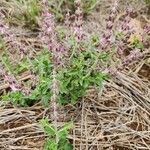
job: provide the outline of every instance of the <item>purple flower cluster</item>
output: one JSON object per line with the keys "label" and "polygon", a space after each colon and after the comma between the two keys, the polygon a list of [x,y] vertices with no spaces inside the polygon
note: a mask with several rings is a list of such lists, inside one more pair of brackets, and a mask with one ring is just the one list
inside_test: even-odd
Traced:
{"label": "purple flower cluster", "polygon": [[[141,51],[141,49],[137,47],[130,47],[130,51],[129,48],[129,40],[132,34],[133,36],[136,31],[131,27],[130,23],[131,19],[131,14],[133,13],[132,9],[128,6],[125,13],[122,17],[120,21],[118,26],[116,27],[115,31],[117,31],[117,33],[115,36],[113,31],[114,21],[116,16],[118,12],[118,1],[115,1],[115,4],[111,11],[110,15],[109,16],[107,20],[106,18],[106,30],[101,39],[100,38],[100,43],[101,49],[106,51],[112,48],[112,46],[115,46],[116,48],[119,59],[120,60],[116,59],[116,65],[112,66],[111,65],[106,69],[110,74],[115,75],[117,72],[122,70],[132,62],[139,59],[143,57],[145,53]],[[148,36],[150,32],[149,24],[144,27],[145,34],[143,37],[143,41],[139,41],[144,43],[143,44],[143,46],[145,42],[145,45],[149,45],[147,40],[145,41],[146,38],[145,37],[146,33]],[[129,53],[126,57],[125,52],[129,51]]]}
{"label": "purple flower cluster", "polygon": [[17,49],[22,56],[21,59],[23,56],[23,54],[26,54],[26,46],[20,43],[15,35],[10,29],[9,25],[4,22],[4,17],[5,17],[1,12],[0,15],[0,19],[1,17],[0,22],[0,37],[1,35],[5,43],[10,51],[11,53],[14,49],[16,51]]}
{"label": "purple flower cluster", "polygon": [[57,77],[57,70],[60,65],[62,65],[62,57],[64,49],[62,45],[58,42],[56,29],[54,17],[50,12],[49,14],[48,6],[48,2],[47,0],[43,0],[43,6],[44,10],[42,14],[42,22],[41,26],[42,30],[39,36],[43,39],[42,40],[43,44],[47,46],[49,51],[51,52],[53,60],[53,65],[52,80],[51,89],[52,93],[51,102],[51,108],[53,112],[51,116],[51,118],[53,122],[56,129],[57,131],[57,122],[58,118],[57,105],[57,97],[59,93],[59,89]]}
{"label": "purple flower cluster", "polygon": [[[145,48],[149,48],[150,46],[150,40],[148,36],[150,36],[150,25],[148,24],[146,24],[143,29],[144,31],[143,35],[142,36],[142,41]],[[147,35],[147,36],[146,37],[146,35]]]}
{"label": "purple flower cluster", "polygon": [[[14,50],[19,50],[19,51],[21,55],[20,59],[21,58],[22,58],[25,53],[25,46],[24,46],[20,43],[18,42],[16,37],[10,29],[9,25],[5,23],[4,19],[5,17],[1,12],[0,14],[0,35],[3,39],[3,40],[5,43],[8,49],[9,51],[10,49],[10,53]],[[24,90],[21,88],[23,87],[21,83],[18,82],[14,76],[10,74],[3,68],[2,72],[1,70],[4,80],[5,81],[9,84],[9,88],[10,87],[12,91],[20,91]]]}
{"label": "purple flower cluster", "polygon": [[124,67],[128,65],[132,62],[142,57],[143,55],[139,49],[134,49],[136,50],[131,51],[129,55],[122,60],[122,64],[117,67],[117,68],[121,70],[125,68]]}
{"label": "purple flower cluster", "polygon": [[52,53],[53,61],[54,64],[58,66],[59,65],[63,65],[63,61],[62,60],[64,49],[64,45],[58,42],[57,36],[55,22],[54,17],[50,12],[49,14],[48,8],[47,10],[45,6],[45,9],[43,13],[42,14],[43,19],[42,22],[41,26],[42,30],[42,31],[39,36],[39,37],[43,39],[42,40],[43,44],[47,46],[49,51]]}
{"label": "purple flower cluster", "polygon": [[75,3],[75,7],[76,9],[75,14],[74,18],[75,17],[74,25],[73,26],[73,30],[76,41],[79,42],[83,39],[84,35],[83,28],[82,29],[83,21],[83,13],[81,7],[82,9],[81,4],[81,0],[76,0]]}
{"label": "purple flower cluster", "polygon": [[118,12],[118,0],[115,0],[113,8],[112,8],[109,16],[106,20],[106,29],[105,33],[103,33],[102,37],[100,39],[100,45],[101,49],[106,50],[107,50],[108,47],[111,47],[113,42],[115,41],[113,33],[113,27],[116,16]]}
{"label": "purple flower cluster", "polygon": [[11,74],[5,71],[7,70],[4,69],[0,71],[2,72],[1,73],[3,78],[5,82],[9,84],[9,89],[10,87],[11,91],[15,92],[19,91],[23,93],[24,95],[28,95],[30,93],[31,89],[29,87],[25,87],[25,86],[22,82],[17,80],[14,76],[14,75]]}
{"label": "purple flower cluster", "polygon": [[117,51],[118,55],[122,58],[124,53],[124,51],[126,48],[126,46],[128,42],[129,37],[130,37],[133,32],[133,30],[130,26],[129,23],[131,19],[130,16],[130,12],[131,14],[132,10],[128,10],[128,8],[125,13],[122,17],[122,21],[120,22],[119,27],[117,30],[122,34],[124,35],[120,36],[122,37],[116,38]]}
{"label": "purple flower cluster", "polygon": [[150,34],[150,24],[146,24],[144,27],[144,32],[148,34],[149,36]]}
{"label": "purple flower cluster", "polygon": [[[127,9],[125,15],[123,16],[123,20],[121,26],[121,32],[123,33],[123,37],[119,39],[117,44],[118,48],[118,54],[120,55],[121,59],[121,64],[116,67],[119,70],[125,69],[123,68],[128,65],[132,62],[139,59],[140,58],[142,58],[144,56],[145,52],[142,52],[140,48],[134,47],[130,50],[130,53],[126,56],[123,55],[125,50],[128,49],[129,42],[128,41],[131,35],[135,33],[134,29],[131,28],[129,24],[129,23],[131,19],[130,15],[132,12],[132,10],[131,9]],[[140,41],[140,38],[139,41],[140,43],[141,41],[143,45],[145,49],[147,44],[148,46],[148,40],[147,42],[146,35],[150,34],[149,33],[150,29],[147,25],[144,28],[145,33],[143,34],[145,35],[140,35],[144,38],[142,39],[144,40]],[[122,56],[124,57],[121,57]]]}
{"label": "purple flower cluster", "polygon": [[15,92],[16,91],[21,91],[22,87],[17,81],[15,77],[12,75],[8,74],[8,73],[3,71],[4,81],[7,81],[5,82],[9,83],[9,88],[10,86],[11,90]]}

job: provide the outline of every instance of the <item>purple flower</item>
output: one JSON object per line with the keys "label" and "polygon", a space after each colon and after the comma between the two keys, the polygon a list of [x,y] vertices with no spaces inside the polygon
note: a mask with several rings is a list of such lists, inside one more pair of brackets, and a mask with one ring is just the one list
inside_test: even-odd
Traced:
{"label": "purple flower", "polygon": [[[41,29],[42,29],[40,34],[39,37],[40,38],[41,38],[43,43],[48,49],[52,54],[53,60],[54,65],[58,66],[63,65],[63,57],[65,49],[63,45],[59,42],[58,41],[57,33],[56,28],[54,16],[50,13],[49,12],[47,8],[46,8],[42,14],[42,16]],[[44,8],[47,7],[46,5]]]}
{"label": "purple flower", "polygon": [[75,19],[74,24],[72,29],[73,31],[73,33],[77,42],[79,43],[83,38],[84,36],[83,27],[82,29],[83,21],[83,13],[81,7],[81,1],[77,0],[75,2],[76,11],[75,12],[75,17],[74,15]]}
{"label": "purple flower", "polygon": [[5,71],[4,76],[4,80],[9,83],[9,87],[10,87],[12,91],[21,91],[21,86],[18,84],[16,79],[14,78],[16,77],[11,76],[13,75],[7,74]]}
{"label": "purple flower", "polygon": [[144,32],[148,34],[149,36],[150,34],[150,25],[148,24],[147,23],[144,27]]}
{"label": "purple flower", "polygon": [[[11,30],[9,26],[9,25],[4,22],[3,17],[1,17],[1,18],[0,21],[0,34],[2,37],[5,43],[11,51],[13,50],[17,50],[22,54],[20,55],[26,54],[26,52],[27,50],[25,45],[19,42],[18,41],[17,37],[16,36]],[[1,13],[0,16],[1,16],[3,15]]]}
{"label": "purple flower", "polygon": [[106,51],[108,47],[108,50],[111,46],[112,48],[112,45],[114,42],[113,27],[115,18],[118,12],[118,0],[115,0],[114,5],[112,8],[108,18],[106,20],[106,31],[105,31],[100,39],[100,45],[103,50],[105,49]]}

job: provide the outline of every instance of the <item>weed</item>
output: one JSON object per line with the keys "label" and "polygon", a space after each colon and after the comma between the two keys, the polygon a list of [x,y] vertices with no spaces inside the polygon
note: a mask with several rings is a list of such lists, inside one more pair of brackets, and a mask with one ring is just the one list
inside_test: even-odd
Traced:
{"label": "weed", "polygon": [[150,0],[144,0],[147,5],[150,5]]}
{"label": "weed", "polygon": [[[71,11],[71,15],[72,14],[74,13],[76,9],[74,4],[75,2],[75,0],[50,0],[49,2],[50,10],[54,15],[55,13],[56,18],[59,20],[64,20],[64,15],[66,12],[67,11]],[[96,5],[98,2],[98,0],[81,0],[83,11],[84,16],[85,14],[89,14],[96,6]]]}
{"label": "weed", "polygon": [[[33,73],[36,74],[35,76],[37,79],[35,84],[33,85],[29,84],[29,88],[28,86],[30,93],[29,91],[26,95],[26,92],[24,92],[25,87],[25,83],[27,83],[27,81],[22,85],[20,86],[23,88],[18,90],[20,91],[14,91],[10,92],[2,97],[3,100],[9,100],[15,104],[19,104],[22,106],[32,105],[36,102],[40,100],[41,100],[44,105],[47,106],[48,106],[49,100],[51,96],[50,88],[51,82],[51,70],[52,64],[50,60],[50,56],[48,51],[46,50],[42,50],[44,51],[37,56],[32,61],[27,59],[21,61],[24,61],[17,64],[15,69],[13,66],[13,72],[11,72],[15,74],[21,71],[22,69],[27,68]],[[7,68],[12,68],[11,64],[4,63],[4,60],[3,63],[6,67],[6,64],[7,64]],[[24,66],[20,64],[24,64],[26,66]],[[32,78],[32,81],[34,81],[34,78]],[[6,71],[8,71],[10,72],[10,69]],[[8,61],[7,61],[5,62],[10,62]]]}
{"label": "weed", "polygon": [[85,95],[85,93],[89,86],[93,86],[95,85],[99,87],[100,87],[103,81],[107,78],[107,74],[100,72],[97,70],[95,70],[95,68],[101,60],[102,59],[103,60],[106,58],[101,56],[103,55],[102,53],[100,56],[97,52],[91,51],[84,51],[79,54],[80,55],[73,56],[70,63],[68,67],[61,70],[59,74],[60,90],[59,99],[59,103],[63,104],[72,103],[76,103],[78,99],[79,98]]}
{"label": "weed", "polygon": [[48,119],[46,118],[40,121],[41,126],[43,127],[44,131],[47,136],[47,138],[44,146],[44,150],[72,150],[73,148],[68,139],[67,140],[68,133],[68,129],[69,131],[72,127],[73,126],[72,123],[67,123],[65,124],[61,127],[56,129],[54,125],[49,123]]}
{"label": "weed", "polygon": [[12,23],[14,19],[15,21],[16,19],[17,23],[19,22],[27,27],[30,27],[30,29],[35,29],[33,28],[37,27],[38,23],[38,17],[40,13],[41,10],[40,5],[38,0],[18,0],[15,2],[15,6],[13,7],[17,7],[14,9],[18,9],[18,11],[16,10],[14,14],[13,13],[13,18],[9,18],[10,23],[12,19]]}
{"label": "weed", "polygon": [[[133,33],[130,29],[128,24],[130,11],[127,10],[122,24],[121,25],[121,31],[114,35],[113,31],[113,27],[114,19],[117,13],[118,6],[117,1],[112,10],[110,15],[107,20],[106,29],[105,33],[99,39],[99,35],[85,35],[85,34],[82,28],[83,19],[83,15],[81,7],[78,3],[75,4],[77,11],[75,11],[75,22],[71,26],[69,31],[66,27],[60,26],[55,25],[55,17],[49,13],[49,7],[45,6],[43,13],[43,18],[41,27],[42,29],[42,34],[40,34],[40,38],[42,39],[43,43],[47,48],[37,55],[31,60],[27,57],[13,67],[9,62],[9,57],[5,54],[2,59],[3,63],[6,68],[7,72],[11,73],[15,76],[24,70],[29,70],[32,75],[36,77],[36,82],[31,87],[31,84],[26,81],[21,84],[17,82],[17,78],[13,85],[16,91],[13,90],[3,97],[3,99],[11,100],[14,104],[20,104],[23,106],[31,105],[38,101],[42,100],[42,101],[47,107],[53,95],[53,81],[57,81],[58,90],[57,101],[61,104],[76,103],[78,99],[86,94],[86,91],[90,86],[101,87],[102,82],[108,78],[108,73],[112,73],[110,74],[116,73],[116,69],[125,68],[123,67],[133,60],[137,59],[142,56],[140,51],[144,48],[143,41],[141,41],[135,37],[129,45],[128,40],[131,34]],[[116,58],[116,62],[113,64],[117,64],[116,68],[115,70],[113,66],[113,73],[111,67],[112,58],[116,53],[116,51],[121,59]],[[123,52],[130,46],[133,50],[126,58],[122,59]],[[3,40],[7,40],[9,35],[6,31],[5,26],[2,25],[1,29],[4,37],[7,37]],[[11,45],[15,44],[15,46],[20,48],[20,44],[18,47],[11,38],[12,43]],[[54,68],[56,73],[55,80],[53,78]],[[20,85],[18,89],[15,85],[16,84]],[[148,32],[148,26],[145,31]],[[135,48],[137,49],[133,52]],[[29,84],[27,88],[25,87]]]}
{"label": "weed", "polygon": [[[66,1],[68,0],[51,1],[43,1],[43,7],[41,19],[41,34],[38,35],[43,43],[43,48],[40,53],[32,56],[32,59],[25,55],[26,50],[20,42],[19,45],[17,39],[14,33],[9,31],[9,26],[7,26],[1,22],[0,27],[2,42],[1,40],[0,48],[8,50],[7,45],[12,50],[19,50],[19,54],[23,54],[23,58],[18,60],[18,62],[9,56],[9,53],[3,53],[2,58],[2,63],[4,68],[3,75],[4,81],[9,84],[9,89],[1,96],[3,100],[10,101],[15,105],[30,106],[41,100],[44,106],[51,107],[53,112],[51,118],[52,122],[50,124],[47,118],[40,121],[41,124],[47,137],[44,147],[45,150],[72,150],[72,146],[67,138],[68,134],[68,130],[73,126],[69,123],[63,125],[62,127],[58,126],[59,113],[57,112],[58,108],[58,104],[64,105],[77,103],[79,99],[86,95],[86,92],[91,86],[97,89],[101,88],[103,81],[108,79],[111,75],[115,75],[119,69],[120,71],[131,62],[144,56],[142,52],[145,47],[144,42],[147,43],[147,39],[135,37],[129,42],[131,35],[134,35],[129,25],[131,10],[127,9],[119,28],[121,30],[114,31],[114,26],[115,18],[118,12],[118,1],[115,1],[114,6],[109,16],[106,20],[106,29],[100,38],[100,35],[85,33],[82,27],[83,21],[83,15],[89,13],[95,6],[98,0],[82,0],[82,3],[74,0]],[[37,17],[41,11],[39,7],[39,1],[35,0],[30,1],[18,0],[18,4],[24,7],[25,12],[21,15],[17,15],[16,18],[23,20],[27,26],[31,26],[35,27],[37,23]],[[66,24],[67,28],[62,25],[58,26],[54,23],[58,19],[63,19],[65,11],[64,10],[64,6],[72,10],[71,14],[76,13],[68,19],[74,19],[74,24]],[[32,77],[28,80],[20,81],[17,76],[27,70]],[[130,48],[129,54],[125,57],[124,52]],[[145,27],[145,32],[149,34],[149,26]],[[15,63],[11,63],[10,59],[16,62]],[[50,11],[54,13],[56,17],[51,14]]]}

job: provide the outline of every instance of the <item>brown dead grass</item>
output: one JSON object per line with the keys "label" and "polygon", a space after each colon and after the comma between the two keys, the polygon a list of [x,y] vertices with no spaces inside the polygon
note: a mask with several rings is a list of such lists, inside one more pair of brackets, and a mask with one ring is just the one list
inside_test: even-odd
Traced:
{"label": "brown dead grass", "polygon": [[[70,134],[68,138],[71,140],[74,146],[74,149],[87,150],[110,149],[145,149],[143,150],[149,149],[150,143],[150,91],[149,89],[150,81],[138,77],[138,74],[133,72],[124,71],[124,72],[118,74],[116,78],[112,81],[108,81],[104,83],[103,91],[98,92],[91,88],[88,92],[87,96],[81,99],[76,106],[66,106],[63,112],[66,117],[62,118],[61,125],[64,121],[73,120],[74,124],[74,127]],[[9,104],[5,104],[1,102],[0,119],[0,146],[2,150],[8,150],[13,149],[17,150],[22,149],[33,149],[42,150],[43,145],[45,136],[39,125],[37,121],[41,118],[46,116],[50,116],[50,110],[42,107],[40,103],[28,108],[16,108]]]}
{"label": "brown dead grass", "polygon": [[[64,122],[72,120],[74,123],[74,127],[68,137],[73,144],[75,150],[149,150],[150,148],[150,67],[147,61],[150,55],[150,50],[143,59],[134,63],[128,68],[122,72],[118,72],[116,76],[110,80],[105,82],[103,85],[102,91],[97,91],[92,87],[87,91],[87,95],[81,99],[79,101],[75,106],[69,105],[62,108],[61,113],[65,115],[59,117],[61,118],[59,123],[60,125]],[[21,108],[12,106],[12,104],[0,101],[0,150],[43,150],[44,141],[46,137],[39,125],[38,121],[46,116],[50,118],[51,110],[43,108],[43,106],[39,103],[31,107]],[[86,27],[89,31],[94,28],[101,32],[103,25],[98,22],[102,21],[104,16],[102,11],[100,17],[98,17],[99,13],[94,12],[95,19],[91,16],[87,22]],[[33,48],[38,50],[40,47],[40,42],[36,38],[27,38],[30,32],[26,31],[24,32],[20,32],[21,35],[27,35],[26,39],[20,39],[33,45]],[[0,91],[8,87],[9,86],[1,81],[0,82]],[[22,80],[28,76],[28,74],[19,79]],[[104,6],[108,7],[109,5]]]}

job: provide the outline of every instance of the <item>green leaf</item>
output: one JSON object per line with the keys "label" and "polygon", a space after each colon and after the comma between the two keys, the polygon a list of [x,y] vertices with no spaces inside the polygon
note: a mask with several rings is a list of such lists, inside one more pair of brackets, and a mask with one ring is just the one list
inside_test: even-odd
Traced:
{"label": "green leaf", "polygon": [[41,120],[40,119],[40,123],[44,129],[44,130],[46,133],[47,134],[50,136],[56,135],[55,134],[56,132],[54,126],[51,124],[49,124],[48,118],[46,118]]}
{"label": "green leaf", "polygon": [[54,139],[47,139],[44,145],[44,150],[59,150],[57,148],[57,144],[56,144]]}
{"label": "green leaf", "polygon": [[62,135],[61,134],[62,132],[66,132],[67,131],[73,127],[73,123],[65,123],[61,129],[59,129],[58,134]]}

